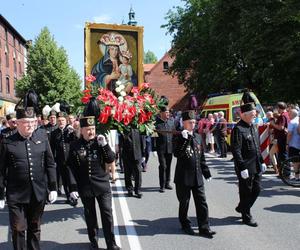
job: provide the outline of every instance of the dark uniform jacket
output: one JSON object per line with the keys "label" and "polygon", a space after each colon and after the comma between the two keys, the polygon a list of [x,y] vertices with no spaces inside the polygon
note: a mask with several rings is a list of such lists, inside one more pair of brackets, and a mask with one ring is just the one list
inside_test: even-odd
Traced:
{"label": "dark uniform jacket", "polygon": [[46,130],[48,135],[48,139],[50,140],[51,133],[56,129],[59,127],[57,125],[53,125],[49,123],[46,125],[40,127]]}
{"label": "dark uniform jacket", "polygon": [[175,130],[175,128],[174,121],[170,119],[163,121],[162,119],[158,118],[157,117],[156,124],[156,129],[158,132],[158,137],[155,138],[155,148],[157,152],[164,153],[172,154],[173,152],[173,143],[172,139],[173,135],[170,133],[159,133],[160,129],[162,131],[171,131]]}
{"label": "dark uniform jacket", "polygon": [[12,129],[9,127],[6,128],[1,131],[0,138],[1,141],[2,139],[10,136],[17,132],[17,131],[16,127],[15,129]]}
{"label": "dark uniform jacket", "polygon": [[201,138],[198,134],[194,133],[193,136],[188,134],[188,139],[183,138],[182,135],[174,136],[174,156],[177,157],[177,162],[176,166],[174,183],[192,187],[195,186],[203,186],[203,179],[202,174],[206,179],[212,176],[211,174],[205,160],[204,152],[201,146]]}
{"label": "dark uniform jacket", "polygon": [[259,145],[260,145],[259,141],[258,134],[256,127],[247,123],[242,120],[240,120],[233,129],[231,137],[231,148],[234,159],[235,167],[237,173],[240,177],[240,172],[246,169],[248,169],[249,174],[259,173],[261,168],[261,163],[263,163],[263,159],[261,155]]}
{"label": "dark uniform jacket", "polygon": [[80,196],[85,197],[90,197],[97,196],[103,193],[110,191],[109,176],[105,169],[105,163],[112,163],[115,159],[115,155],[108,144],[103,147],[98,145],[97,140],[92,140],[88,142],[81,138],[71,143],[69,156],[68,160],[68,164],[71,170],[71,174],[70,178],[72,183],[74,177],[78,187],[71,185],[70,190],[75,191],[78,189]]}
{"label": "dark uniform jacket", "polygon": [[67,161],[69,153],[70,147],[70,143],[76,139],[74,132],[70,133],[66,126],[62,131],[60,128],[55,129],[51,134],[50,139],[50,143],[53,154],[55,159],[57,163],[61,163],[62,164]]}
{"label": "dark uniform jacket", "polygon": [[138,129],[131,129],[129,133],[124,133],[121,139],[122,141],[123,149],[122,153],[123,157],[128,157],[126,158],[133,156],[132,160],[136,160],[140,161],[145,155],[145,151],[146,145],[145,138],[146,137],[141,135]]}
{"label": "dark uniform jacket", "polygon": [[38,130],[33,133],[31,138],[27,139],[23,138],[18,132],[7,138],[5,138],[1,144],[0,155],[0,199],[3,199],[4,193],[4,186],[6,186],[6,194],[8,202],[29,203],[32,193],[36,196],[37,200],[41,201],[46,198],[47,192],[47,186],[51,192],[52,191],[56,190],[56,167],[47,137],[45,133],[42,133]]}

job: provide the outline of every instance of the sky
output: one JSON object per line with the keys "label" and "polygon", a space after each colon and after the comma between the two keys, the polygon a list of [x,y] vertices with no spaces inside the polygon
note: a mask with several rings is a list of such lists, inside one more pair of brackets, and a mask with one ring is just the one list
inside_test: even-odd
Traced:
{"label": "sky", "polygon": [[84,30],[85,22],[90,22],[116,24],[121,24],[123,21],[128,22],[128,13],[131,6],[135,12],[135,18],[139,26],[144,26],[144,51],[151,50],[159,59],[170,49],[172,37],[165,32],[168,30],[160,28],[161,25],[168,23],[165,19],[166,13],[175,6],[182,6],[185,4],[180,0],[116,0],[112,1],[94,0],[0,0],[0,12],[21,35],[27,40],[34,40],[38,35],[43,27],[47,26],[59,46],[64,47],[68,55],[70,65],[76,70],[79,75],[83,78],[84,72]]}

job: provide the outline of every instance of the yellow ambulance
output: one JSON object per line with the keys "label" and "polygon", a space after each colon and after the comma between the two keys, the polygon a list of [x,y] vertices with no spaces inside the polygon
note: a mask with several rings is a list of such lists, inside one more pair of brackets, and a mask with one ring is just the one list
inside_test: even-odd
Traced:
{"label": "yellow ambulance", "polygon": [[[230,134],[232,129],[236,123],[240,118],[239,113],[240,115],[240,106],[242,97],[244,91],[241,91],[237,93],[217,93],[209,95],[202,105],[201,111],[202,117],[206,117],[210,113],[215,113],[220,111],[224,111],[224,117],[228,123],[227,128],[228,128],[227,135],[228,133],[227,139],[227,143],[230,144]],[[265,118],[265,113],[258,99],[253,92],[250,92],[251,97],[255,100],[256,108],[259,111],[258,115],[261,119]]]}

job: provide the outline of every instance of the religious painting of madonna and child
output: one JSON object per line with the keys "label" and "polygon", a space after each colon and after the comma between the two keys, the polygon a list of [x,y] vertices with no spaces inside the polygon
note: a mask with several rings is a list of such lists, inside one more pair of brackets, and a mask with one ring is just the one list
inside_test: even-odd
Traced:
{"label": "religious painting of madonna and child", "polygon": [[128,94],[133,86],[138,86],[138,84],[143,82],[143,46],[142,42],[143,38],[143,27],[123,25],[98,24],[92,23],[87,23],[85,27],[85,75],[93,75],[96,79],[93,83],[100,87],[106,88],[114,92],[117,86],[121,82],[124,87],[125,85],[125,90]]}

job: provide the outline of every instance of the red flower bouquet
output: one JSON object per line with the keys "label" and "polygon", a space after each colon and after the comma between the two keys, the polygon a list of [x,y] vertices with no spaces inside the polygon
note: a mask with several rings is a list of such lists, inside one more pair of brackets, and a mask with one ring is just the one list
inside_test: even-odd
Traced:
{"label": "red flower bouquet", "polygon": [[98,118],[99,125],[106,130],[115,129],[122,133],[128,131],[132,128],[137,129],[143,134],[152,135],[154,128],[155,117],[158,113],[160,107],[165,105],[164,100],[160,98],[150,86],[149,83],[143,83],[140,88],[134,86],[129,93],[125,93],[125,88],[119,80],[116,84],[117,86],[114,93],[107,89],[101,88],[96,89],[94,84],[91,83],[95,80],[93,76],[90,75],[86,77],[86,88],[83,92],[83,96],[81,100],[83,104],[88,103],[91,97],[95,97],[98,103],[100,110],[100,114]]}

